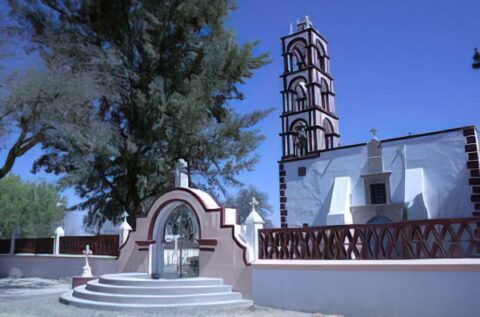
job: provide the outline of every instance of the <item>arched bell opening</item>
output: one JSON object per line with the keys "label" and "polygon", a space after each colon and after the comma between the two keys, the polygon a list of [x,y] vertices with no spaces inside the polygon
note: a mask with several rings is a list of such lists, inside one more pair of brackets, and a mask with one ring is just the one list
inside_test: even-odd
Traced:
{"label": "arched bell opening", "polygon": [[197,215],[190,205],[184,202],[178,201],[165,206],[159,213],[153,231],[153,237],[156,242],[153,248],[152,259],[152,278],[173,278],[192,277],[199,276],[199,249],[197,241],[200,237],[200,226]]}

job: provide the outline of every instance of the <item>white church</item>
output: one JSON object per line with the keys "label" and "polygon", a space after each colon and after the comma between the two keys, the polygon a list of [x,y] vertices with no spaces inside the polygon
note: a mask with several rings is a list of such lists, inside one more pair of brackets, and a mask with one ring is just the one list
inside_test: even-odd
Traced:
{"label": "white church", "polygon": [[308,18],[298,23],[296,32],[282,38],[282,54],[284,62],[282,81],[283,111],[281,115],[282,127],[282,155],[279,164],[281,227],[297,227],[351,224],[382,223],[411,220],[470,217],[480,211],[480,177],[478,159],[477,129],[471,126],[382,140],[377,138],[375,129],[371,129],[372,139],[367,143],[339,146],[340,130],[335,104],[334,82],[330,71],[327,41],[315,30]]}

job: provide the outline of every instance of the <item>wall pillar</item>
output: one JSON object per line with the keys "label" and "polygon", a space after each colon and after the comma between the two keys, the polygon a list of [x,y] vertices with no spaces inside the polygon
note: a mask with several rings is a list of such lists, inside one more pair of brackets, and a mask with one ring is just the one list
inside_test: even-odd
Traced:
{"label": "wall pillar", "polygon": [[64,236],[65,235],[64,232],[63,228],[59,226],[59,227],[56,228],[55,233],[54,239],[53,254],[55,255],[59,255],[60,253],[60,238]]}

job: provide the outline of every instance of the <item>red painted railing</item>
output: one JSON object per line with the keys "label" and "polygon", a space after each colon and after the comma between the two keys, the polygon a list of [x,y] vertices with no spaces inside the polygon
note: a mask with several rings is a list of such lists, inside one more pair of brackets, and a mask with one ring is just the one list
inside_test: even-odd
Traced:
{"label": "red painted railing", "polygon": [[98,235],[96,236],[66,236],[60,238],[60,254],[82,254],[82,251],[85,250],[86,245],[88,244],[94,255],[104,255],[119,256],[119,235]]}
{"label": "red painted railing", "polygon": [[467,258],[480,257],[480,218],[460,218],[458,219],[442,219],[400,222],[387,224],[346,225],[318,227],[286,228],[264,229],[259,230],[259,259],[340,259],[344,260],[357,259],[410,259],[433,258]]}
{"label": "red painted railing", "polygon": [[20,239],[15,239],[15,253],[26,253],[45,254],[49,254],[53,253],[53,244],[54,238],[22,238]]}
{"label": "red painted railing", "polygon": [[0,239],[0,254],[6,254],[10,253],[10,248],[11,240],[9,239]]}

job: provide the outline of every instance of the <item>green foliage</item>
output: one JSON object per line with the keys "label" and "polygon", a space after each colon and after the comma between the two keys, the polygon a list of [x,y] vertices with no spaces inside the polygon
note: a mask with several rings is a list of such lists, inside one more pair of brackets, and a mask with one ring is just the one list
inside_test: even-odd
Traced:
{"label": "green foliage", "polygon": [[273,212],[272,207],[268,202],[268,195],[265,193],[260,191],[256,188],[252,186],[248,186],[250,187],[240,189],[237,193],[235,197],[228,197],[224,203],[224,207],[235,208],[236,210],[239,223],[243,224],[250,213],[252,209],[251,203],[254,196],[258,203],[258,205],[256,208],[257,211],[262,217],[266,223],[265,226],[269,227],[273,227],[271,220],[272,212]]}
{"label": "green foliage", "polygon": [[[237,44],[233,31],[225,27],[227,15],[234,5],[230,0],[115,0],[86,0],[82,1],[52,0],[10,0],[10,17],[15,23],[3,28],[5,34],[21,34],[27,37],[32,50],[36,50],[51,69],[64,68],[73,73],[86,72],[103,93],[91,103],[97,118],[111,132],[91,139],[88,146],[73,138],[66,136],[44,142],[46,153],[35,165],[36,170],[42,168],[65,176],[62,181],[65,186],[73,185],[85,202],[77,207],[90,209],[87,225],[100,224],[107,220],[117,220],[125,209],[133,218],[143,215],[153,198],[173,187],[173,169],[178,158],[184,158],[189,164],[195,187],[225,194],[225,186],[238,185],[237,175],[243,170],[251,170],[258,159],[252,152],[263,138],[254,127],[270,110],[239,114],[228,101],[244,99],[238,86],[253,75],[253,71],[267,62],[265,53],[254,57],[255,43]],[[97,131],[93,127],[86,130]]]}
{"label": "green foliage", "polygon": [[[5,160],[0,168],[0,178],[5,177],[12,168],[17,158],[22,156],[35,146],[53,139],[58,140],[68,138],[91,139],[92,135],[86,136],[85,132],[91,131],[92,113],[91,108],[88,103],[95,91],[85,77],[80,74],[74,74],[62,72],[51,72],[45,71],[27,71],[22,73],[18,72],[11,75],[4,81],[5,91],[3,98],[0,98],[0,139],[8,148]],[[97,136],[101,129],[96,129]],[[13,144],[9,143],[13,139]],[[86,124],[89,128],[85,129]]]}
{"label": "green foliage", "polygon": [[0,236],[9,237],[14,230],[18,230],[22,237],[45,237],[52,236],[55,226],[59,225],[63,215],[63,206],[65,202],[58,192],[58,187],[44,181],[34,182],[22,182],[18,176],[9,175],[0,180]]}

